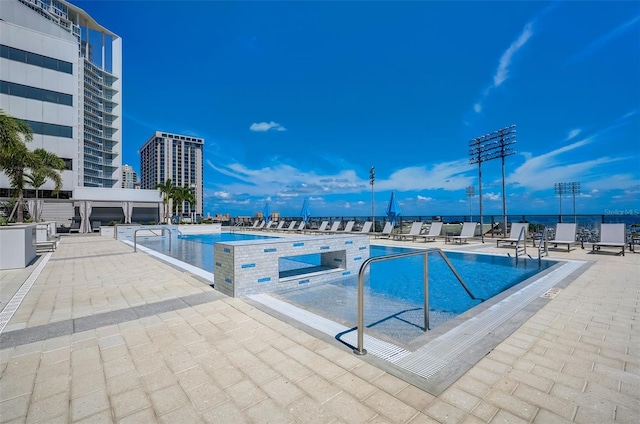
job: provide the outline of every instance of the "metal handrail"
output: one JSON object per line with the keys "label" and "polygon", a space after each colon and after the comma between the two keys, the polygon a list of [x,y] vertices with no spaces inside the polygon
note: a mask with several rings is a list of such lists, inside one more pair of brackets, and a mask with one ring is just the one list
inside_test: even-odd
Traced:
{"label": "metal handrail", "polygon": [[428,290],[429,286],[428,275],[428,254],[431,252],[437,252],[442,258],[458,280],[471,299],[484,301],[484,299],[476,298],[472,293],[462,278],[453,266],[448,258],[440,248],[429,248],[422,250],[368,258],[363,263],[360,268],[358,276],[358,301],[357,348],[352,351],[359,355],[364,355],[368,352],[363,348],[364,330],[364,273],[371,263],[398,259],[412,256],[423,255],[423,273],[424,295],[424,323],[425,333],[429,328],[429,301]]}
{"label": "metal handrail", "polygon": [[520,242],[524,239],[524,246],[523,251],[524,249],[524,254],[526,254],[526,238],[524,238],[525,230],[525,227],[522,227],[519,234],[518,238],[516,242],[515,250],[516,260],[519,258]]}
{"label": "metal handrail", "polygon": [[548,232],[549,228],[548,227],[544,227],[542,233],[540,241],[538,247],[538,259],[539,265],[541,262],[542,255],[541,251],[544,250],[544,254],[548,257],[548,242],[547,244]]}
{"label": "metal handrail", "polygon": [[162,236],[164,236],[164,232],[165,230],[169,232],[169,251],[171,251],[172,237],[172,233],[171,229],[164,227],[160,228],[158,228],[150,229],[142,228],[134,230],[134,252],[137,252],[137,232],[140,231],[153,231],[159,229],[162,231]]}

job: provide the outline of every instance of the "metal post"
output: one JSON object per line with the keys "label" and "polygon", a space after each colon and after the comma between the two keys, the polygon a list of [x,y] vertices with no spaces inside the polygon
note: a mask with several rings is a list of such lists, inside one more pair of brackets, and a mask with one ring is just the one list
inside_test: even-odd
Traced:
{"label": "metal post", "polygon": [[506,193],[505,170],[505,158],[503,154],[502,159],[502,198],[503,220],[503,233],[506,237],[507,233],[507,218]]}
{"label": "metal post", "polygon": [[429,331],[429,291],[428,268],[428,252],[424,252],[423,261],[423,274],[424,296],[424,325],[425,331]]}
{"label": "metal post", "polygon": [[481,239],[482,243],[484,243],[484,236],[483,217],[483,213],[482,192],[482,187],[481,178],[482,174],[481,167],[481,161],[478,161],[478,167],[479,175],[478,179],[479,189],[479,208],[480,220],[479,218],[480,223]]}
{"label": "metal post", "polygon": [[375,171],[375,167],[372,166],[370,169],[370,174],[371,196],[372,225],[373,231],[375,234],[376,230],[375,222],[374,201],[374,193]]}

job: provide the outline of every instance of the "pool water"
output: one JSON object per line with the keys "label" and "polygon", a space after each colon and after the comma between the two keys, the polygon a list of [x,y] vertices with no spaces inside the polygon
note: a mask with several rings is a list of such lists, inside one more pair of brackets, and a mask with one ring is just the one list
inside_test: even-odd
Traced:
{"label": "pool water", "polygon": [[[537,260],[457,252],[446,252],[447,256],[476,298],[472,300],[438,253],[429,253],[429,293],[430,325],[432,329],[480,304],[483,299],[488,299],[552,266],[558,262],[545,260],[539,264]],[[391,340],[407,343],[423,334],[423,257],[419,255],[388,261],[372,263],[365,279],[365,323],[368,328]],[[347,277],[341,277],[330,283],[281,292],[275,296],[315,313],[348,326],[355,326],[357,321],[357,275]],[[179,236],[169,254],[166,241],[150,239],[141,241],[143,245],[213,273],[213,243],[220,241],[231,241],[272,238],[267,236],[260,236],[237,233],[223,233],[219,234]],[[280,270],[301,268],[319,264],[319,255],[308,255],[280,260]],[[371,257],[395,254],[415,250],[407,248],[370,245]]]}

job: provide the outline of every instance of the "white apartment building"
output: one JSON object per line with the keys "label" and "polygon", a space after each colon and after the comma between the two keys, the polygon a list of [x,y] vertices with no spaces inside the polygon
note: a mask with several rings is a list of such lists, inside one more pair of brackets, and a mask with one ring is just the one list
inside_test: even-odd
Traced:
{"label": "white apartment building", "polygon": [[[122,65],[121,38],[102,26],[81,9],[64,0],[1,0],[0,5],[0,108],[6,113],[27,122],[33,129],[35,140],[28,146],[32,149],[41,147],[62,157],[68,165],[63,174],[62,198],[71,198],[74,187],[120,188],[122,175],[121,110]],[[8,182],[5,177],[0,176],[1,197],[7,197]],[[43,188],[45,197],[54,185],[49,181]]]}
{"label": "white apartment building", "polygon": [[122,166],[122,188],[127,189],[131,189],[140,188],[137,184],[138,181],[137,174],[132,166],[126,164]]}
{"label": "white apartment building", "polygon": [[203,155],[204,139],[185,135],[156,131],[139,150],[141,161],[141,189],[154,189],[157,184],[164,183],[170,178],[175,186],[192,188],[196,199],[196,205],[185,204],[185,212],[190,214],[194,212],[198,215],[203,216]]}
{"label": "white apartment building", "polygon": [[[33,140],[29,145],[30,149],[43,148],[65,159],[66,169],[62,173],[63,184],[61,192],[52,199],[53,182],[48,181],[40,189],[39,196],[44,205],[36,207],[42,212],[41,219],[55,221],[64,226],[80,219],[81,212],[91,210],[91,214],[83,219],[105,223],[112,221],[147,222],[161,220],[162,198],[157,190],[128,190],[122,188],[122,41],[120,37],[98,23],[82,9],[65,0],[0,0],[0,107],[5,113],[28,123],[33,130]],[[12,197],[9,180],[0,172],[0,201]],[[34,191],[28,186],[24,193],[28,204],[33,203]]]}

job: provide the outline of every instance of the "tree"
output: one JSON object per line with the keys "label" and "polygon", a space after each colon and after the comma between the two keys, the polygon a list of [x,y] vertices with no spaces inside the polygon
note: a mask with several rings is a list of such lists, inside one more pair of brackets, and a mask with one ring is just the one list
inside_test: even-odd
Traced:
{"label": "tree", "polygon": [[184,212],[184,202],[188,202],[191,204],[195,201],[195,197],[190,187],[174,187],[173,193],[173,197],[176,204],[175,206],[177,211],[179,205],[181,208],[181,214],[179,214],[179,221],[181,218],[181,216]]}
{"label": "tree", "polygon": [[24,199],[23,194],[28,172],[40,173],[47,179],[52,179],[56,184],[57,191],[61,188],[62,183],[59,169],[51,166],[60,164],[61,159],[54,154],[42,149],[30,151],[25,144],[33,140],[33,131],[27,124],[0,111],[0,170],[7,175],[17,201],[17,222],[24,222]]}
{"label": "tree", "polygon": [[156,184],[155,188],[159,190],[164,196],[164,213],[165,219],[167,224],[170,223],[169,207],[169,201],[173,198],[173,194],[175,187],[174,187],[171,179],[167,179],[165,183]]}
{"label": "tree", "polygon": [[33,170],[30,174],[25,175],[27,183],[35,189],[36,199],[36,209],[34,215],[34,219],[36,222],[41,211],[37,211],[37,201],[39,197],[39,189],[49,178],[53,181],[55,185],[53,192],[54,195],[58,193],[62,187],[62,180],[60,174],[65,168],[65,162],[61,158],[54,154],[43,149],[37,148],[33,153],[41,162],[43,166]]}

